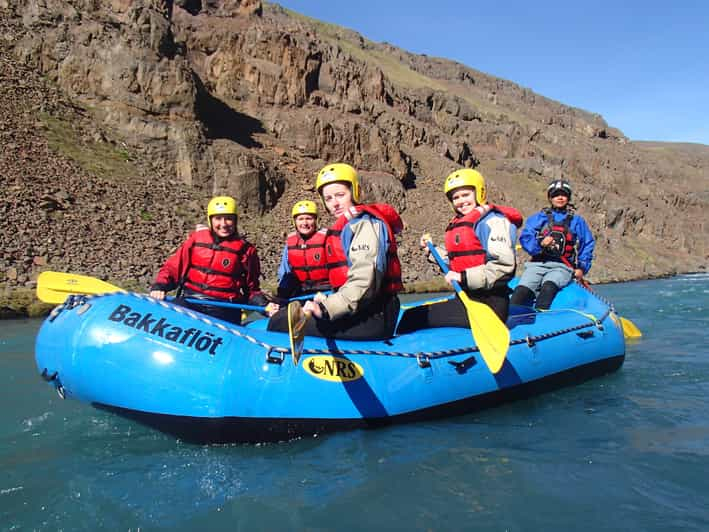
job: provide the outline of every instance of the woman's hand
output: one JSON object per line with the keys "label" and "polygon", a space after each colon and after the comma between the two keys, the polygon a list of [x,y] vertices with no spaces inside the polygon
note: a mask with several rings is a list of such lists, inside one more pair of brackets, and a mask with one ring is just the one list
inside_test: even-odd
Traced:
{"label": "woman's hand", "polygon": [[454,272],[456,271],[449,270],[449,272],[445,274],[445,279],[448,283],[448,284],[452,286],[454,280],[455,281],[459,283],[461,282],[461,274],[458,272]]}
{"label": "woman's hand", "polygon": [[432,241],[431,235],[428,233],[424,233],[421,237],[419,243],[420,247],[428,253],[431,253],[429,252],[427,244]]}
{"label": "woman's hand", "polygon": [[314,301],[307,301],[303,307],[303,312],[311,314],[318,319],[322,318],[322,312],[318,303]]}
{"label": "woman's hand", "polygon": [[269,302],[265,307],[265,312],[268,317],[270,317],[274,315],[280,309],[280,305],[276,303],[273,302]]}
{"label": "woman's hand", "polygon": [[428,246],[428,243],[432,242],[431,234],[425,233],[420,237],[419,245],[424,253],[426,258],[428,262],[435,263],[435,259],[434,259]]}
{"label": "woman's hand", "polygon": [[159,300],[164,300],[166,295],[165,291],[161,290],[151,290],[149,294],[152,298]]}
{"label": "woman's hand", "polygon": [[314,296],[313,298],[313,302],[318,303],[324,303],[327,298],[327,296],[321,292],[317,292]]}

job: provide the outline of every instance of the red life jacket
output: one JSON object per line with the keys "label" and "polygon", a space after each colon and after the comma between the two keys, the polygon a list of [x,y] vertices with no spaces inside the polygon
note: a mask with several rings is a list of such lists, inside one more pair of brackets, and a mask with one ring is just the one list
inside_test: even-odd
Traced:
{"label": "red life jacket", "polygon": [[575,237],[570,228],[570,223],[574,216],[573,213],[567,213],[563,220],[559,222],[555,222],[551,209],[547,208],[543,210],[547,217],[547,223],[540,232],[540,239],[550,235],[554,240],[554,246],[542,248],[542,253],[531,260],[537,261],[553,261],[562,262],[573,269],[576,268],[576,256]]}
{"label": "red life jacket", "polygon": [[492,209],[502,214],[514,225],[518,228],[522,227],[523,223],[523,217],[521,213],[516,209],[512,207],[493,204],[488,204]]}
{"label": "red life jacket", "polygon": [[326,239],[326,247],[327,265],[330,283],[333,288],[339,288],[346,282],[349,270],[348,257],[343,248],[341,237],[341,233],[345,226],[363,213],[367,213],[382,221],[386,227],[389,243],[386,253],[387,264],[382,287],[385,293],[392,294],[397,293],[403,289],[401,277],[401,266],[398,256],[395,235],[403,230],[403,222],[394,208],[386,204],[354,205],[344,214],[338,218],[332,226],[328,229]]}
{"label": "red life jacket", "polygon": [[246,273],[242,265],[242,256],[251,245],[242,238],[237,237],[216,243],[210,230],[201,230],[194,234],[195,241],[189,251],[189,263],[184,278],[184,287],[209,296],[222,299],[239,299],[244,297],[246,290]]}
{"label": "red life jacket", "polygon": [[478,221],[492,211],[498,212],[502,214],[513,224],[519,228],[522,224],[523,218],[520,212],[512,207],[500,206],[492,204],[488,204],[477,207],[465,216],[456,215],[447,226],[445,236],[445,246],[448,254],[450,270],[461,273],[468,268],[483,265],[486,261],[486,250],[478,238],[475,231]]}
{"label": "red life jacket", "polygon": [[286,244],[288,251],[288,264],[302,285],[309,287],[310,289],[327,285],[328,277],[327,262],[325,248],[326,231],[323,229],[316,231],[306,241],[298,231],[289,234],[286,240]]}

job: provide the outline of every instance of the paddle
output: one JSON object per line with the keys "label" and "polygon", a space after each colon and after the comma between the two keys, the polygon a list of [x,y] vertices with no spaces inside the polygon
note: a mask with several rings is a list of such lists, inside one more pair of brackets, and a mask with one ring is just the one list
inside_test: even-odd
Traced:
{"label": "paddle", "polygon": [[304,312],[300,301],[293,301],[288,304],[287,311],[289,334],[289,339],[291,351],[293,358],[294,365],[297,366],[303,351],[304,344],[305,330],[307,323],[311,316],[310,312]]}
{"label": "paddle", "polygon": [[419,301],[414,302],[400,305],[400,310],[407,310],[424,306],[428,306],[440,303],[443,303],[448,301],[455,297],[453,294],[449,296],[444,296],[429,300]]}
{"label": "paddle", "polygon": [[[260,306],[237,303],[223,302],[212,300],[208,300],[197,298],[182,298],[183,301],[194,304],[230,308],[234,308],[249,311],[264,312],[266,308],[265,306]],[[175,301],[175,297],[168,297],[165,299]]]}
{"label": "paddle", "polygon": [[642,335],[642,333],[636,325],[630,320],[621,316],[617,316],[619,317],[624,335],[627,338],[640,338]]}
{"label": "paddle", "polygon": [[[47,271],[41,273],[37,281],[37,295],[40,300],[48,303],[57,304],[62,304],[70,294],[84,294],[93,295],[118,292],[126,292],[122,288],[92,277],[82,275],[59,272]],[[184,298],[189,303],[261,312],[265,312],[265,307],[245,304],[225,302],[195,298]],[[167,300],[175,300],[172,296]]]}
{"label": "paddle", "polygon": [[92,294],[90,295],[118,292],[123,292],[124,290],[107,282],[91,277],[82,275],[59,272],[45,271],[40,274],[37,281],[37,296],[41,301],[57,305],[63,303],[70,294]]}
{"label": "paddle", "polygon": [[[638,338],[642,337],[642,333],[636,325],[630,320],[619,315],[618,317],[620,321],[623,333],[625,338]],[[591,290],[590,283],[585,279],[583,278],[578,281],[582,286],[593,293],[593,290]]]}
{"label": "paddle", "polygon": [[[471,332],[483,359],[491,372],[495,374],[499,372],[504,363],[510,340],[510,333],[506,326],[492,310],[488,305],[471,300],[457,281],[453,281],[452,285],[465,308],[470,325]],[[444,274],[450,270],[441,257],[431,241],[427,239],[426,244]]]}

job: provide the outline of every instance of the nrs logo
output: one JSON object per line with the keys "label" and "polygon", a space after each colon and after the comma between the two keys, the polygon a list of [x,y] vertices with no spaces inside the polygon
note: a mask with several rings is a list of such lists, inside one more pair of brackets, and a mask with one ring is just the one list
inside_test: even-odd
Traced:
{"label": "nrs logo", "polygon": [[364,376],[364,372],[363,368],[354,362],[344,358],[329,356],[313,356],[305,360],[304,367],[309,374],[319,379],[334,382],[347,382],[356,380]]}

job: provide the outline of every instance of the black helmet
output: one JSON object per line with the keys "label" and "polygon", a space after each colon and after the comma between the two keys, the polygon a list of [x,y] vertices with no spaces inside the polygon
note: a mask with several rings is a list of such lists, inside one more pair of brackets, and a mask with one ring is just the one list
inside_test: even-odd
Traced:
{"label": "black helmet", "polygon": [[558,179],[552,181],[547,188],[547,194],[548,198],[561,194],[566,195],[571,201],[572,191],[571,186],[567,181]]}

